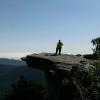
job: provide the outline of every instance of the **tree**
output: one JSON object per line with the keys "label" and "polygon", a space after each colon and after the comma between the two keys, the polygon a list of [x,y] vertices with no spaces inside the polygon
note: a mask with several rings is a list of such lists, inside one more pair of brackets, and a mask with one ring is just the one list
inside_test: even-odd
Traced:
{"label": "tree", "polygon": [[34,80],[25,80],[23,76],[21,76],[21,79],[17,82],[15,82],[17,83],[12,85],[13,90],[12,91],[5,99],[6,100],[47,100],[47,90],[45,86],[41,83],[38,82]]}
{"label": "tree", "polygon": [[95,47],[93,50],[94,52],[94,54],[100,54],[100,37],[93,39],[91,42],[91,44],[92,42]]}

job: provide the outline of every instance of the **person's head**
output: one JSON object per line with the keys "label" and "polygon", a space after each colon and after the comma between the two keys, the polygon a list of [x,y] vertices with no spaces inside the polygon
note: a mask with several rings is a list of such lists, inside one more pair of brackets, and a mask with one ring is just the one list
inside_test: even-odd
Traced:
{"label": "person's head", "polygon": [[61,40],[58,41],[61,42]]}

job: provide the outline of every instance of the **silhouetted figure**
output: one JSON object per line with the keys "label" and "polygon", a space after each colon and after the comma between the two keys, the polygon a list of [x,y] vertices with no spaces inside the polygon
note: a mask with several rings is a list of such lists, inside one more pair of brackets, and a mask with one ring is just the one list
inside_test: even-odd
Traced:
{"label": "silhouetted figure", "polygon": [[59,50],[59,55],[61,55],[61,51],[63,44],[59,39],[59,42],[57,43],[56,52],[56,56],[58,52]]}

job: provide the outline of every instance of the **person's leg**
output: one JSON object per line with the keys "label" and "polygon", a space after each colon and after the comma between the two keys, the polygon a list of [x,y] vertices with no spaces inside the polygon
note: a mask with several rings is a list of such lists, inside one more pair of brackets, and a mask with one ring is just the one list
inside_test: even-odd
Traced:
{"label": "person's leg", "polygon": [[58,48],[56,48],[56,56],[58,52]]}
{"label": "person's leg", "polygon": [[59,48],[59,55],[61,55],[61,48]]}

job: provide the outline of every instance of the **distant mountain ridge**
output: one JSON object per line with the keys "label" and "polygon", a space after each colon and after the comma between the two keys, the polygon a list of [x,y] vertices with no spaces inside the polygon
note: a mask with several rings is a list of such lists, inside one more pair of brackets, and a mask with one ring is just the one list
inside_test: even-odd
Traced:
{"label": "distant mountain ridge", "polygon": [[0,96],[4,96],[5,94],[9,93],[9,91],[11,87],[12,84],[20,79],[21,74],[22,75],[26,78],[25,79],[41,80],[40,81],[44,82],[45,79],[44,74],[43,72],[32,68],[27,67],[25,63],[26,62],[20,61],[22,60],[10,59],[4,58],[0,58]]}
{"label": "distant mountain ridge", "polygon": [[10,65],[21,66],[25,66],[27,64],[25,62],[20,60],[21,59],[12,59],[4,58],[0,58],[0,64],[6,65]]}

